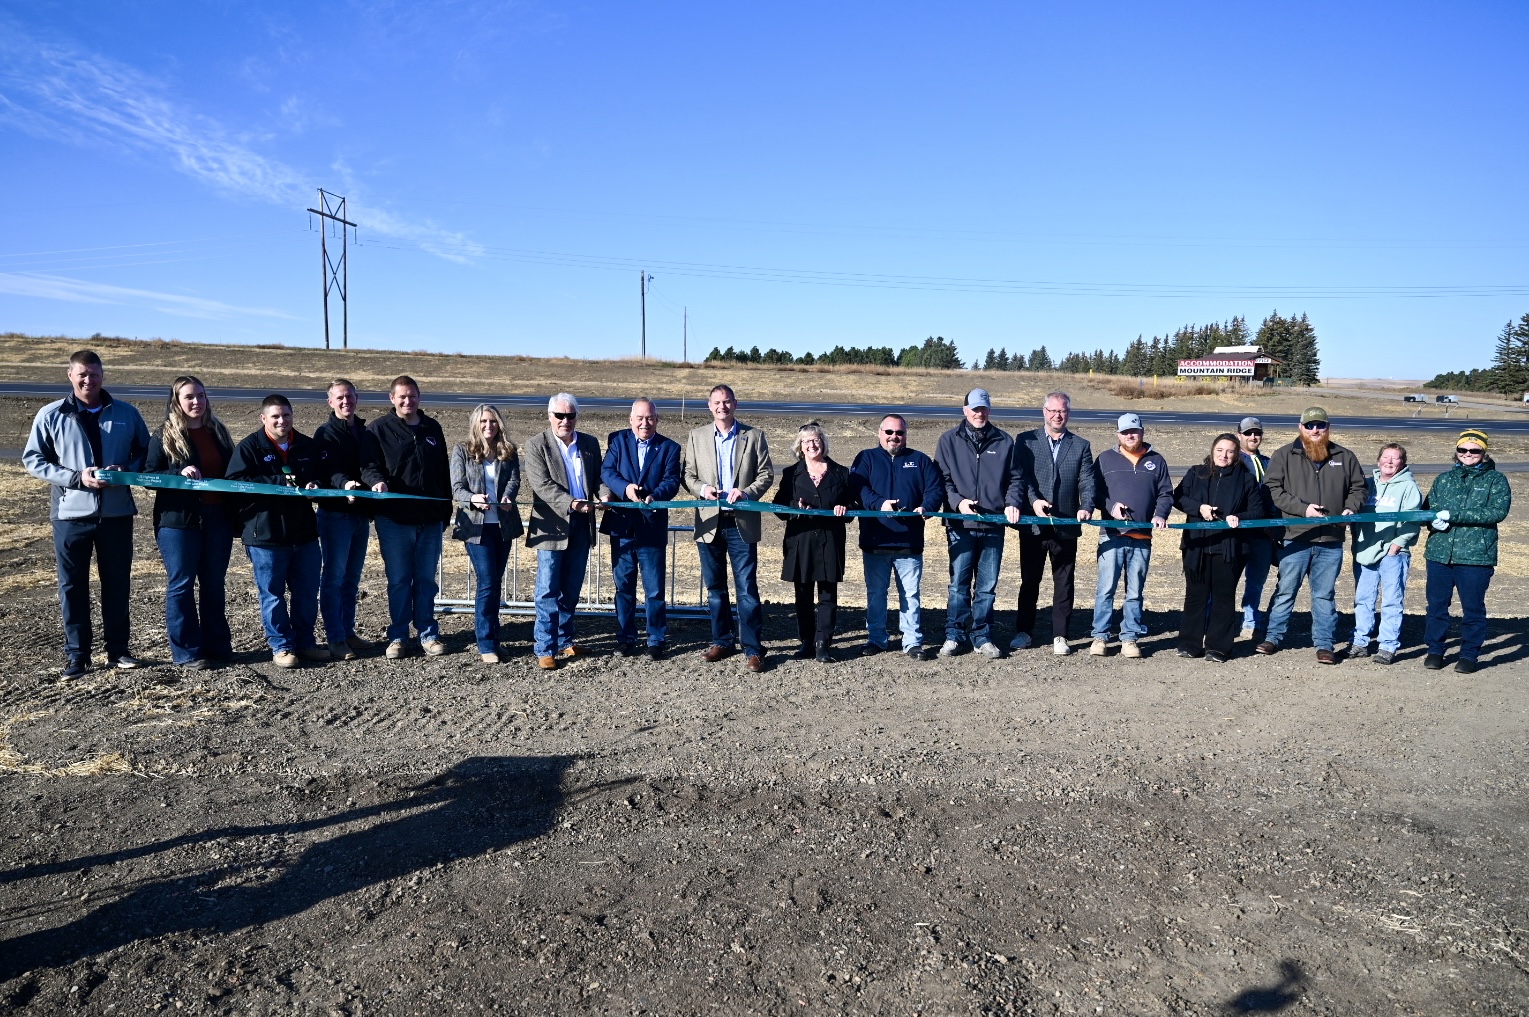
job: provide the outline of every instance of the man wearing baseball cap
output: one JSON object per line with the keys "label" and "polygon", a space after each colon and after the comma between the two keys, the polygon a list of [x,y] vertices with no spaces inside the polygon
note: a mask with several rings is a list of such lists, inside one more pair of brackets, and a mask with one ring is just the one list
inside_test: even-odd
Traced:
{"label": "man wearing baseball cap", "polygon": [[[1018,522],[1024,486],[1023,478],[1014,470],[1012,437],[988,421],[992,403],[986,389],[976,388],[968,392],[963,402],[963,422],[942,435],[937,446],[936,461],[945,491],[946,511],[969,515],[1003,514],[1010,524]],[[1002,649],[990,637],[996,591],[1007,529],[999,523],[975,520],[946,520],[950,579],[947,600],[946,638],[939,652],[944,658],[960,653],[969,634],[972,647],[991,659],[1002,657]]]}
{"label": "man wearing baseball cap", "polygon": [[[1250,529],[1243,537],[1247,558],[1244,573],[1242,636],[1251,639],[1266,619],[1266,614],[1260,608],[1263,592],[1283,534],[1283,529],[1270,527]],[[1263,426],[1259,418],[1247,415],[1239,421],[1238,430],[1241,460],[1258,483],[1261,518],[1272,519],[1279,515],[1269,496],[1265,482],[1270,457],[1260,452],[1263,439]]]}
{"label": "man wearing baseball cap", "polygon": [[1139,639],[1147,633],[1144,622],[1144,587],[1151,556],[1153,530],[1166,528],[1172,504],[1172,484],[1166,460],[1144,441],[1144,426],[1138,413],[1124,413],[1117,419],[1118,447],[1101,452],[1096,461],[1096,490],[1107,518],[1152,522],[1149,529],[1106,529],[1098,547],[1098,573],[1090,654],[1105,656],[1113,617],[1114,596],[1123,576],[1126,586],[1120,629],[1121,656],[1140,657]]}
{"label": "man wearing baseball cap", "polygon": [[[1329,417],[1321,406],[1311,406],[1302,413],[1297,440],[1277,450],[1270,458],[1265,482],[1273,503],[1287,519],[1355,514],[1364,506],[1367,494],[1364,471],[1356,454],[1331,441]],[[1309,577],[1312,606],[1312,638],[1319,664],[1335,664],[1334,642],[1337,619],[1335,599],[1336,583],[1342,564],[1346,525],[1291,527],[1279,553],[1279,576],[1264,640],[1254,648],[1260,655],[1276,653],[1285,635],[1300,585]]]}

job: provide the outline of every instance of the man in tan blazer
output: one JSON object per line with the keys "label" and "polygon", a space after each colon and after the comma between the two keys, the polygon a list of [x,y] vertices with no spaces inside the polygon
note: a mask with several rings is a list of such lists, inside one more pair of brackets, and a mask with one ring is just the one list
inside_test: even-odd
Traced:
{"label": "man in tan blazer", "polygon": [[[715,662],[735,652],[732,613],[727,587],[727,563],[731,561],[739,618],[739,638],[746,656],[745,667],[756,673],[765,669],[762,641],[762,610],[757,579],[758,545],[762,529],[761,513],[712,507],[696,510],[695,533],[704,583],[708,592],[712,642],[702,655],[707,662]],[[695,497],[732,504],[742,500],[762,500],[773,483],[774,473],[764,432],[735,420],[737,400],[731,387],[719,384],[710,393],[709,406],[714,422],[691,431],[688,436],[685,460],[685,486]]]}
{"label": "man in tan blazer", "polygon": [[597,438],[577,431],[578,403],[573,395],[562,392],[548,400],[548,428],[529,439],[523,449],[525,481],[532,493],[532,507],[524,544],[537,552],[534,642],[540,668],[553,670],[559,661],[583,656],[587,651],[574,643],[574,617],[595,532],[595,506],[609,500],[609,493],[600,483],[602,456]]}

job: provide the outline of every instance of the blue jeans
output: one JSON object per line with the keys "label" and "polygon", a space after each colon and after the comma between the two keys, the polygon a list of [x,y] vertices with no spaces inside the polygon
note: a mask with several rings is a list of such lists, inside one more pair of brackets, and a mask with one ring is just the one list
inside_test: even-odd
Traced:
{"label": "blue jeans", "polygon": [[635,646],[637,642],[636,621],[636,598],[637,578],[640,571],[643,586],[647,642],[649,646],[662,646],[666,643],[667,621],[665,580],[666,546],[641,546],[628,539],[612,537],[611,545],[615,611],[617,627],[617,642],[625,646]]}
{"label": "blue jeans", "polygon": [[465,542],[464,547],[473,569],[476,581],[474,606],[476,644],[480,653],[497,653],[500,635],[500,613],[502,605],[502,582],[510,551],[510,542],[503,539],[499,524],[483,524],[479,542]]}
{"label": "blue jeans", "polygon": [[994,531],[975,531],[951,528],[947,532],[950,578],[947,599],[946,641],[964,641],[969,625],[972,646],[979,647],[991,641],[991,630],[997,583],[1002,561],[1006,532],[1001,529]]}
{"label": "blue jeans", "polygon": [[1265,640],[1278,646],[1285,635],[1300,586],[1309,574],[1312,609],[1312,642],[1316,649],[1333,650],[1338,615],[1335,604],[1336,582],[1345,556],[1342,545],[1319,545],[1287,541],[1280,554],[1277,590],[1271,605]]}
{"label": "blue jeans", "polygon": [[1125,583],[1124,600],[1121,613],[1120,638],[1122,642],[1136,642],[1147,634],[1143,605],[1144,587],[1150,563],[1152,548],[1151,541],[1116,535],[1109,535],[1101,539],[1098,550],[1098,572],[1091,638],[1108,641],[1113,618],[1115,593],[1123,577]]}
{"label": "blue jeans", "polygon": [[1427,564],[1426,581],[1427,613],[1424,638],[1428,654],[1443,655],[1449,627],[1449,609],[1454,592],[1458,592],[1462,610],[1460,658],[1474,661],[1479,658],[1487,633],[1487,619],[1485,596],[1494,572],[1492,566],[1450,565],[1429,560]]}
{"label": "blue jeans", "polygon": [[438,592],[437,571],[442,551],[443,529],[440,523],[417,525],[401,524],[379,515],[375,523],[387,580],[390,623],[386,632],[389,641],[408,639],[411,620],[420,640],[439,638],[439,626],[434,614],[434,602]]}
{"label": "blue jeans", "polygon": [[320,610],[329,643],[340,643],[356,635],[355,624],[359,586],[367,550],[371,519],[366,515],[320,509],[316,512],[322,558],[320,593]]}
{"label": "blue jeans", "polygon": [[745,654],[763,656],[762,635],[762,610],[757,581],[757,545],[746,540],[734,526],[723,526],[717,530],[711,542],[697,542],[703,583],[707,587],[712,645],[730,648],[734,645],[733,616],[727,588],[727,568],[730,561],[733,573],[733,585],[738,603],[738,636]]}
{"label": "blue jeans", "polygon": [[1355,561],[1354,625],[1351,646],[1367,647],[1375,628],[1375,609],[1377,592],[1381,599],[1379,634],[1379,649],[1395,654],[1400,645],[1399,637],[1404,615],[1405,590],[1410,570],[1410,553],[1405,551],[1382,557],[1376,565],[1362,565]]}
{"label": "blue jeans", "polygon": [[1268,618],[1261,608],[1263,592],[1271,569],[1275,560],[1276,541],[1255,537],[1246,541],[1247,558],[1244,573],[1244,588],[1242,600],[1242,628],[1256,630]]}
{"label": "blue jeans", "polygon": [[129,598],[133,542],[133,515],[99,519],[55,520],[52,524],[63,622],[65,631],[65,654],[71,660],[90,657],[92,646],[90,599],[90,565],[93,552],[101,585],[101,606],[106,650],[109,658],[114,659],[129,652],[130,624]]}
{"label": "blue jeans", "polygon": [[573,645],[575,633],[574,619],[585,576],[592,539],[587,526],[573,525],[570,530],[566,548],[561,550],[538,549],[535,600],[534,646],[537,656],[551,656]]}
{"label": "blue jeans", "polygon": [[183,664],[200,659],[227,659],[232,653],[230,629],[226,613],[226,578],[234,535],[232,521],[220,508],[204,506],[200,527],[187,529],[162,527],[155,534],[167,576],[165,598],[165,624],[173,662]]}
{"label": "blue jeans", "polygon": [[287,547],[245,547],[252,566],[260,602],[262,621],[268,644],[274,652],[286,651],[295,652],[315,645],[315,628],[318,612],[318,596],[321,568],[321,554],[317,539],[303,544]]}
{"label": "blue jeans", "polygon": [[921,626],[921,581],[923,561],[922,553],[903,550],[862,551],[863,570],[867,589],[867,641],[883,649],[888,645],[887,606],[889,581],[895,576],[899,599],[899,625],[902,635],[902,649],[906,651],[922,645]]}

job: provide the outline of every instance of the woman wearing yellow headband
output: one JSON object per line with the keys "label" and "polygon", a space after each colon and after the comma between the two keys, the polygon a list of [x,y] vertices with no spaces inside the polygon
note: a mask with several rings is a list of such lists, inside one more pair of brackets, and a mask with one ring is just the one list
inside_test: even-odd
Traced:
{"label": "woman wearing yellow headband", "polygon": [[1509,484],[1488,453],[1488,438],[1484,431],[1474,428],[1463,431],[1457,439],[1454,468],[1435,479],[1425,505],[1440,514],[1432,524],[1424,555],[1427,562],[1425,643],[1428,651],[1423,665],[1430,670],[1443,669],[1450,604],[1457,591],[1462,605],[1461,643],[1455,671],[1467,674],[1475,672],[1486,635],[1485,597],[1497,560],[1497,525],[1507,517],[1512,502]]}

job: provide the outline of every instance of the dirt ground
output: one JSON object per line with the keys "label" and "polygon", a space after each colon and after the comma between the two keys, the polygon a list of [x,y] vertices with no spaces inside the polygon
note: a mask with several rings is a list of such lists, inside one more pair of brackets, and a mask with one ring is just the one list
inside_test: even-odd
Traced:
{"label": "dirt ground", "polygon": [[[450,656],[276,670],[263,646],[249,567],[236,547],[229,592],[238,658],[218,671],[97,672],[66,682],[43,485],[0,463],[0,807],[10,815],[0,847],[0,1005],[20,1012],[328,1014],[548,1013],[1225,1014],[1529,1014],[1529,818],[1525,774],[1529,759],[1529,510],[1518,508],[1503,531],[1503,561],[1491,590],[1487,667],[1472,677],[1420,668],[1421,561],[1414,573],[1400,663],[1313,665],[1304,600],[1287,651],[1218,665],[1176,658],[1177,536],[1158,539],[1144,661],[1022,651],[996,663],[974,655],[924,664],[893,654],[849,659],[865,628],[857,571],[847,577],[839,664],[788,661],[794,639],[773,519],[762,547],[771,671],[750,676],[736,659],[704,665],[705,622],[676,623],[667,662],[613,660],[611,623],[592,618],[583,631],[596,657],[544,675],[529,656],[530,621],[512,620],[503,665],[478,664],[465,616],[445,620]],[[166,662],[159,557],[141,519],[135,560],[134,649]],[[943,625],[944,560],[933,528],[924,586],[929,631]],[[381,567],[374,550],[363,585],[362,629],[375,637],[383,627]],[[876,421],[832,420],[833,455],[846,461],[870,442]],[[1151,432],[1174,465],[1201,458],[1210,435]],[[0,443],[16,448],[36,403],[0,399]],[[1007,644],[1017,577],[1011,556],[1000,589],[1000,638]],[[1444,462],[1447,439],[1408,442],[1416,462]],[[252,406],[217,406],[237,435],[253,428]],[[796,422],[763,418],[779,461]],[[948,421],[914,421],[915,445],[929,449]],[[1338,433],[1369,460],[1387,435]],[[695,597],[693,551],[684,549],[680,600]],[[1078,602],[1089,607],[1093,572],[1083,549]],[[466,581],[460,549],[449,547],[448,581]],[[601,437],[624,421],[597,415],[582,424]],[[520,413],[509,427],[521,439],[542,423]],[[1080,646],[1088,625],[1080,609],[1069,633]],[[317,408],[299,407],[299,427],[311,431]]]}

